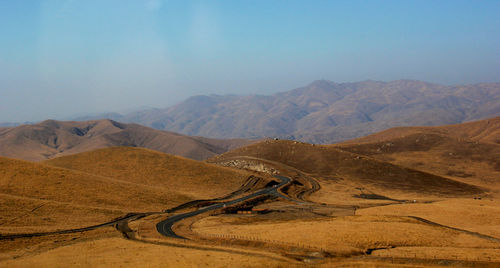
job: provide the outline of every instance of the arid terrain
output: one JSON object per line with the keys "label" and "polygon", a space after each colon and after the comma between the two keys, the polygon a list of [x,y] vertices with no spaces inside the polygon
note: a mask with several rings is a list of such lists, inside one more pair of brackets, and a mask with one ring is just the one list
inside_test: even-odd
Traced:
{"label": "arid terrain", "polygon": [[20,126],[8,128],[0,128],[0,156],[10,157],[32,161],[38,161],[70,154],[80,153],[97,149],[118,146],[141,147],[198,160],[203,160],[210,157],[244,145],[251,144],[251,140],[237,139],[221,140],[198,137],[191,137],[167,131],[161,131],[135,124],[125,124],[111,120],[99,120],[78,122],[74,121],[63,121],[47,120],[37,124]]}
{"label": "arid terrain", "polygon": [[[383,267],[500,267],[500,117],[461,124],[430,127],[403,127],[390,129],[365,137],[337,144],[319,145],[290,140],[266,139],[238,148],[225,145],[231,151],[206,153],[207,161],[198,161],[143,148],[145,143],[119,147],[71,149],[91,141],[77,138],[65,133],[75,126],[62,123],[57,129],[58,141],[19,134],[20,128],[1,129],[0,137],[5,137],[6,130],[23,141],[44,139],[65,148],[60,154],[55,150],[47,160],[36,162],[0,157],[0,267],[27,267],[108,266],[131,267]],[[111,121],[95,121],[96,126],[121,125],[119,133],[139,126],[122,124]],[[19,159],[28,154],[19,147],[11,147]],[[33,147],[39,156],[46,147]],[[193,142],[208,140],[181,136]],[[113,135],[107,134],[98,139],[109,141]],[[45,122],[39,128],[58,122]],[[147,140],[137,135],[133,140]]]}
{"label": "arid terrain", "polygon": [[467,85],[445,85],[413,80],[399,80],[387,82],[369,80],[350,83],[338,83],[326,80],[317,80],[305,86],[271,95],[250,95],[246,96],[226,95],[193,96],[178,104],[164,109],[151,109],[125,114],[104,114],[99,116],[78,118],[78,120],[109,118],[122,122],[132,122],[158,129],[174,131],[183,134],[216,138],[252,138],[277,137],[315,143],[328,144],[359,137],[397,126],[432,126],[461,123],[473,120],[485,119],[496,116],[500,113],[500,83],[482,83]]}

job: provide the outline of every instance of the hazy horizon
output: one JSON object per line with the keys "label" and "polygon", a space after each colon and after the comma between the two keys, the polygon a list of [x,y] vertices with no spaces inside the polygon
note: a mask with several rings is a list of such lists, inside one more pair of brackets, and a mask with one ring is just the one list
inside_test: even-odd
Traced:
{"label": "hazy horizon", "polygon": [[410,79],[448,85],[500,82],[500,21],[497,15],[500,10],[500,1],[317,1],[313,2],[295,1],[74,1],[39,1],[30,5],[16,1],[0,2],[0,122],[18,122],[68,118],[80,114],[92,114],[106,112],[122,112],[144,106],[165,108],[193,95],[208,94],[272,94],[306,85],[315,80],[325,79],[337,82],[354,82],[368,80],[390,81],[402,79]]}

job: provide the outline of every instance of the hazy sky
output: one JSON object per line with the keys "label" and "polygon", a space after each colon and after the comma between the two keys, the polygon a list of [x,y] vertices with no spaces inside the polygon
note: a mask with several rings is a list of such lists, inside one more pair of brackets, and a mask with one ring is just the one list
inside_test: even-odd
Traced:
{"label": "hazy sky", "polygon": [[48,118],[66,118],[73,115],[109,111],[124,111],[142,106],[167,107],[194,94],[267,94],[299,87],[319,78],[342,82],[360,81],[369,79],[378,80],[416,79],[446,84],[486,82],[500,82],[500,1],[419,0],[415,1],[276,1],[271,0],[253,1],[166,1],[158,0],[146,1],[104,0],[32,1],[0,0],[0,122],[13,121],[36,121]]}

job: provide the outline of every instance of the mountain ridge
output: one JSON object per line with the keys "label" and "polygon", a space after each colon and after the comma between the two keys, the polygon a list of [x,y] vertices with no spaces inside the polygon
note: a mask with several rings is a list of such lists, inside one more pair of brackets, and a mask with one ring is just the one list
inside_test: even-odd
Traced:
{"label": "mountain ridge", "polygon": [[188,135],[216,138],[251,138],[274,137],[294,139],[315,143],[331,143],[363,136],[396,126],[412,126],[419,125],[426,126],[454,124],[497,116],[500,114],[500,83],[480,83],[469,85],[446,86],[422,81],[405,79],[387,82],[369,80],[350,83],[337,83],[326,80],[317,80],[306,86],[270,95],[200,95],[190,97],[184,101],[168,108],[160,109],[156,108],[122,115],[116,119],[126,122],[133,122],[158,129],[172,131]]}
{"label": "mountain ridge", "polygon": [[136,124],[119,123],[113,120],[106,119],[77,122],[73,121],[66,121],[46,120],[40,123],[31,125],[23,125],[16,127],[0,129],[0,156],[36,161],[103,148],[121,146],[142,147],[194,159],[201,160],[251,142],[243,139],[223,140],[218,140],[199,137],[191,137],[172,132],[153,129]]}

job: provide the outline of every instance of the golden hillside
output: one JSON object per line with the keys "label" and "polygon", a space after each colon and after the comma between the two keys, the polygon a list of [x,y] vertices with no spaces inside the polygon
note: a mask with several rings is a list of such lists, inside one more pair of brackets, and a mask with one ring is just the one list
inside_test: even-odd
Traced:
{"label": "golden hillside", "polygon": [[496,143],[500,138],[500,117],[492,119],[457,125],[427,128],[399,128],[391,129],[363,138],[339,144],[334,147],[355,153],[368,156],[395,164],[425,171],[465,182],[496,189],[500,189],[500,144]]}
{"label": "golden hillside", "polygon": [[197,161],[142,148],[124,147],[112,147],[53,159],[45,161],[45,164],[99,175],[125,182],[137,184],[149,187],[161,188],[167,191],[173,191],[201,199],[215,198],[226,194],[239,188],[250,174],[244,171],[235,170]]}
{"label": "golden hillside", "polygon": [[231,192],[239,188],[250,175],[246,172],[233,170],[145,149],[120,147],[104,149],[55,159],[45,163],[36,163],[5,158],[0,158],[0,194],[1,204],[0,233],[24,232],[34,230],[49,230],[73,228],[102,223],[131,212],[140,212],[161,211],[195,199],[214,198]]}
{"label": "golden hillside", "polygon": [[419,134],[429,134],[442,135],[460,139],[466,139],[472,141],[486,143],[493,143],[500,144],[500,115],[499,117],[459,124],[441,126],[427,127],[399,127],[393,128],[359,138],[342,142],[341,145],[368,143],[381,142],[412,135]]}

